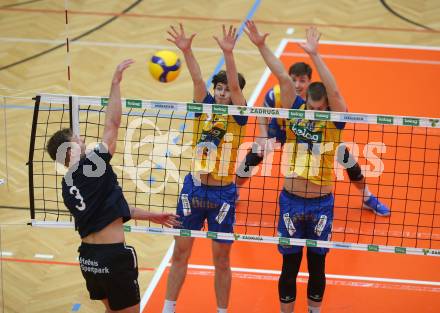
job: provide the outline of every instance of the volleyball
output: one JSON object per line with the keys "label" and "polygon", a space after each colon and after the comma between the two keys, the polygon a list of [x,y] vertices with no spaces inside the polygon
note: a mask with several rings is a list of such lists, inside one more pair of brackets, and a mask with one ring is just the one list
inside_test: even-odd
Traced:
{"label": "volleyball", "polygon": [[181,68],[181,62],[177,54],[171,51],[166,50],[162,50],[155,53],[151,58],[149,62],[149,70],[154,79],[164,83],[173,81],[177,78],[180,72]]}

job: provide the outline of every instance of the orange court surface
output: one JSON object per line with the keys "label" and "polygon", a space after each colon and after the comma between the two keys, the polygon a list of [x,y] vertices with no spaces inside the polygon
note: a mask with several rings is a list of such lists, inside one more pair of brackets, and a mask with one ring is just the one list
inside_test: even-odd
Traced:
{"label": "orange court surface", "polygon": [[[440,49],[426,47],[330,42],[323,41],[320,46],[320,52],[334,75],[349,107],[349,112],[440,118],[436,93],[427,91],[437,90],[440,74]],[[439,257],[366,252],[332,249],[327,258],[327,285],[322,308],[323,312],[376,312],[440,312],[440,282]],[[395,187],[392,195],[377,189],[373,190],[392,208],[391,217],[378,217],[369,211],[360,208],[361,202],[359,195],[348,196],[347,184],[336,183],[335,218],[336,232],[332,239],[338,241],[424,247],[430,244],[432,249],[440,249],[440,229],[433,229],[431,241],[424,239],[422,221],[417,220],[416,214],[407,214],[413,210],[411,201],[398,201],[416,190]],[[233,276],[229,312],[253,312],[257,313],[279,312],[277,285],[282,259],[275,245],[237,242],[233,246],[231,258]],[[206,239],[196,239],[186,279],[177,303],[177,313],[202,313],[215,310],[214,279],[210,241]],[[150,284],[142,300],[143,313],[160,313],[165,296],[166,282],[172,248],[168,252]],[[277,52],[286,67],[297,61],[310,62],[294,40],[283,40]],[[431,226],[439,223],[433,213],[440,213],[440,193],[423,193],[418,193],[419,212],[431,213]],[[304,256],[299,276],[295,312],[306,312],[307,269]],[[276,83],[275,78],[266,71],[248,103],[260,107],[267,90]],[[424,130],[423,137],[428,139],[429,150],[425,157],[438,161],[440,144],[439,137],[430,136],[429,131]],[[338,215],[361,216],[380,231],[369,232],[368,226],[364,229],[357,223],[338,223]],[[388,152],[395,155],[401,136],[407,135],[403,126],[398,130],[388,130],[382,142],[395,142]],[[237,224],[243,225],[240,212],[253,208],[245,208],[256,196],[250,190],[248,194],[242,191],[237,209]],[[393,161],[385,158],[385,173],[379,185],[387,183],[387,177],[404,166],[395,156]],[[256,209],[274,211],[278,191],[265,192],[264,198],[274,202]],[[430,169],[437,177],[434,183],[425,181],[423,175],[426,169],[421,168],[418,173],[424,186],[429,183],[434,190],[438,189],[439,168]],[[389,235],[395,232],[417,233],[414,239],[406,241]],[[343,229],[357,228],[358,234],[352,238],[337,232],[338,228]],[[256,233],[262,235],[275,236],[274,226],[266,233]],[[260,183],[255,176],[250,183],[251,189]],[[412,146],[417,147],[418,136],[412,134]],[[377,187],[377,179],[370,179],[369,183]],[[243,226],[238,226],[235,231],[242,234]],[[390,184],[396,184],[400,178],[396,176]],[[387,172],[386,167],[391,166],[395,170]],[[319,80],[315,70],[313,80]],[[415,222],[418,227],[411,227]],[[356,194],[356,189],[350,192]]]}

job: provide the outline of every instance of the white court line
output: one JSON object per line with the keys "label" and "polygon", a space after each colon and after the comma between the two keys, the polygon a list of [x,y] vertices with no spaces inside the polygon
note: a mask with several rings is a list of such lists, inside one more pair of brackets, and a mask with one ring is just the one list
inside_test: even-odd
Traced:
{"label": "white court line", "polygon": [[173,241],[166,253],[155,273],[146,290],[141,300],[141,304],[140,305],[141,309],[140,312],[143,312],[146,305],[157,285],[164,272],[166,267],[168,266],[169,262],[171,259],[174,247],[175,242]]}
{"label": "white court line", "polygon": [[13,253],[8,251],[1,251],[0,254],[0,256],[4,257],[2,256],[9,256],[7,257],[13,256]]}
{"label": "white court line", "polygon": [[[408,284],[423,285],[436,286],[440,286],[440,281],[426,281],[406,279],[387,278],[364,276],[338,275],[339,274],[327,274],[326,272],[326,277],[329,278],[345,280],[363,281],[372,282],[384,282],[389,283]],[[271,270],[250,268],[246,268],[232,267],[231,270],[232,272],[243,273],[261,274],[272,275],[280,275],[281,272],[278,270]],[[187,268],[193,269],[214,270],[214,266],[206,265],[189,264]],[[299,272],[298,275],[300,277],[307,277],[310,275],[305,272]]]}
{"label": "white court line", "polygon": [[34,255],[34,258],[47,259],[53,259],[54,257],[54,255],[44,254],[38,254],[38,253]]}
{"label": "white court line", "polygon": [[[440,65],[440,61],[417,59],[391,58],[379,57],[357,56],[326,54],[322,54],[322,58],[329,59],[356,60],[381,62],[402,63],[419,64]],[[124,43],[109,42],[76,41],[71,43],[71,46],[77,45],[82,46],[96,46],[103,47],[126,48],[149,50],[160,50],[164,49],[171,50],[177,50],[177,48],[172,46],[166,45],[131,44]],[[413,46],[382,44],[357,43],[330,41],[321,41],[322,44],[346,45],[372,47],[393,48],[414,49],[440,51],[440,47],[418,46]],[[65,42],[61,40],[33,39],[26,38],[0,37],[0,42],[5,42],[41,44],[57,45]],[[233,51],[238,54],[255,55],[259,55],[259,52],[255,49],[252,50],[236,49]],[[215,48],[201,48],[194,47],[193,50],[199,52],[203,52],[220,53],[220,50]],[[277,56],[281,55],[301,57],[308,57],[308,55],[304,53],[299,53],[287,52],[285,53],[281,53]],[[299,39],[282,39],[285,45],[289,42],[299,42],[304,41]]]}

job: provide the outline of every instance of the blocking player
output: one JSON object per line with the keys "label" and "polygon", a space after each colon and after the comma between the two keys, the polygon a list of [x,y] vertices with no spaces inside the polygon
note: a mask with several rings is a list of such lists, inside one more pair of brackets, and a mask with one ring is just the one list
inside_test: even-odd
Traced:
{"label": "blocking player", "polygon": [[[194,142],[198,159],[192,172],[186,176],[179,198],[177,213],[181,216],[182,228],[194,230],[201,230],[206,219],[209,231],[232,233],[235,219],[235,206],[237,194],[234,169],[237,151],[245,132],[247,117],[217,114],[197,114],[194,123]],[[230,26],[228,30],[223,25],[223,38],[214,37],[223,52],[227,71],[221,71],[215,75],[212,80],[214,89],[212,95],[207,91],[199,65],[193,54],[191,47],[192,41],[196,34],[186,37],[182,23],[178,30],[172,25],[168,31],[169,36],[168,40],[176,45],[182,51],[193,82],[194,102],[202,103],[246,106],[246,101],[242,93],[245,83],[243,76],[237,72],[233,55],[233,51],[237,38],[236,29]],[[194,238],[182,237],[176,237],[170,272],[168,276],[166,298],[162,313],[174,313],[177,299],[185,278]],[[214,239],[212,243],[213,260],[215,268],[215,275],[214,282],[218,313],[226,313],[228,307],[231,284],[230,254],[232,241]],[[202,172],[205,167],[210,148],[216,149],[215,156],[215,165],[213,169]],[[226,144],[230,145],[230,158],[222,160],[221,156]]]}
{"label": "blocking player", "polygon": [[[279,236],[294,238],[321,240],[329,240],[331,235],[334,202],[333,191],[333,159],[341,139],[341,133],[345,123],[326,121],[317,121],[302,119],[287,119],[286,124],[286,143],[283,150],[287,155],[288,168],[279,200],[280,211],[278,228]],[[295,85],[280,60],[275,57],[265,44],[265,40],[268,34],[260,34],[252,21],[248,21],[246,33],[259,50],[264,60],[272,72],[279,79],[281,104],[283,108],[326,110],[344,112],[348,109],[345,101],[338,89],[336,82],[327,67],[322,66],[323,60],[317,51],[319,36],[318,31],[314,27],[307,29],[307,42],[301,46],[310,56],[320,71],[321,82],[316,82],[309,85],[307,89],[305,103],[296,103]],[[283,256],[283,263],[278,287],[281,313],[293,313],[296,296],[296,279],[302,258],[302,246],[279,245],[279,250]],[[325,289],[325,260],[328,249],[315,247],[307,247],[307,259],[309,274],[307,293],[309,313],[319,313]]]}

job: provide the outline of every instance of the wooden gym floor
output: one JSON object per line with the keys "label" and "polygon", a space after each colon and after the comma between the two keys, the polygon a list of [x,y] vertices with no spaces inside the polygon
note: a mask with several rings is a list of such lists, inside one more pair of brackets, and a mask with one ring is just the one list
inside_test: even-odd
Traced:
{"label": "wooden gym floor", "polygon": [[[3,312],[103,312],[102,304],[89,302],[76,260],[76,249],[80,238],[71,230],[36,229],[24,225],[28,222],[27,159],[33,102],[29,99],[38,92],[69,93],[83,95],[107,95],[113,69],[120,60],[131,57],[137,62],[125,75],[122,87],[123,97],[183,101],[192,98],[191,80],[185,68],[176,82],[165,85],[156,82],[148,74],[146,63],[151,53],[161,48],[172,48],[165,39],[168,25],[183,22],[189,32],[197,32],[193,47],[205,78],[209,78],[222,56],[211,35],[220,33],[222,23],[239,26],[243,20],[250,17],[256,20],[262,30],[271,33],[268,43],[274,51],[283,38],[303,38],[306,25],[317,24],[322,34],[322,40],[433,47],[440,47],[440,4],[436,1],[349,1],[230,1],[210,3],[203,1],[128,1],[69,1],[69,25],[65,27],[64,2],[51,0],[16,1],[2,0],[0,4],[0,96],[0,179],[6,179],[0,187],[0,248],[2,252],[0,306]],[[399,311],[412,312],[421,307],[427,312],[439,312],[438,282],[440,278],[434,269],[440,264],[436,257],[395,257],[379,254],[373,256],[345,251],[333,251],[329,258],[329,274],[429,281],[428,285],[406,285],[398,280],[390,285],[380,282],[371,285],[332,278],[325,304],[329,312],[364,312],[359,303],[375,302],[370,311],[379,312]],[[352,112],[399,114],[439,117],[435,90],[438,80],[438,53],[431,56],[414,55],[410,58],[432,60],[433,64],[414,66],[397,73],[394,68],[367,74],[375,90],[362,90],[351,77],[359,78],[360,74],[354,73],[328,59],[344,94],[349,100],[356,101],[356,93],[363,91],[366,98],[376,93],[384,105],[348,101]],[[258,280],[255,273],[250,282],[262,288],[240,298],[239,292],[250,286],[239,270],[235,276],[230,312],[242,311],[241,306],[254,301],[251,312],[277,311],[276,294],[276,273],[270,272],[279,269],[279,257],[274,247],[238,244],[234,248],[233,267],[267,269]],[[140,267],[140,287],[143,294],[163,261],[173,238],[128,233],[126,240],[137,248]],[[235,53],[237,66],[247,79],[245,96],[250,99],[265,69],[264,62],[244,35],[239,41]],[[208,267],[191,271],[182,296],[182,304],[188,304],[187,312],[201,312],[214,311],[212,294],[198,306],[190,297],[191,289],[212,282],[212,272]],[[163,276],[153,294],[145,312],[158,312],[163,296]],[[191,263],[198,265],[210,265],[209,257],[200,257],[209,242],[200,240]],[[63,46],[48,52],[65,41],[66,31],[71,39],[80,37],[70,45],[70,58]],[[273,253],[273,260],[266,264],[259,261],[259,256]],[[357,63],[359,73],[363,73],[370,65],[367,61]],[[251,261],[241,261],[243,252],[256,257]],[[387,58],[405,58],[400,50],[397,55],[382,55]],[[67,60],[71,62],[71,80],[67,79]],[[351,260],[350,267],[342,267],[338,260]],[[304,284],[300,284],[299,301],[303,301]],[[119,14],[131,6],[126,15]],[[208,305],[206,310],[200,308],[202,303]]]}

